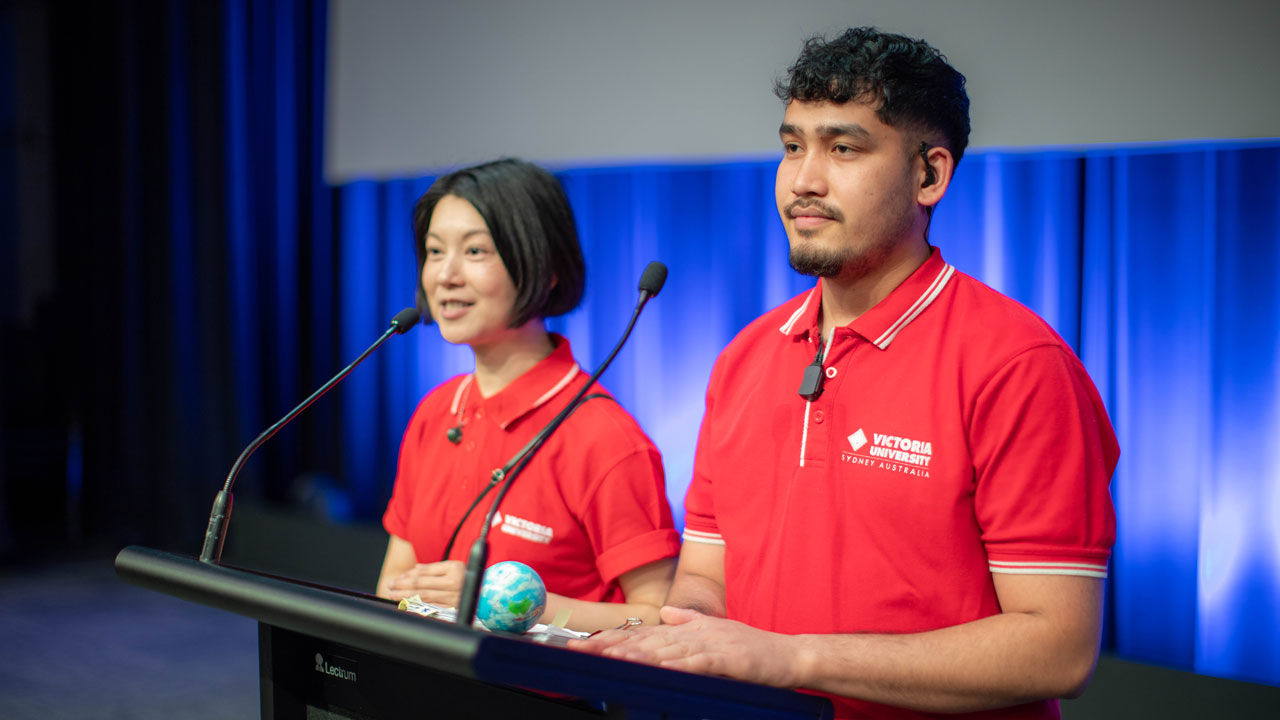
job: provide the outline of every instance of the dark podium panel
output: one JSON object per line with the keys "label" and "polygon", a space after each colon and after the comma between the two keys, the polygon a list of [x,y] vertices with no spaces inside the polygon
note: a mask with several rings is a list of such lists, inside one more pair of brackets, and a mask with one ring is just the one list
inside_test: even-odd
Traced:
{"label": "dark podium panel", "polygon": [[460,718],[613,718],[627,715],[571,698],[560,698],[484,682],[459,675],[433,670],[319,638],[259,623],[262,718],[390,718],[421,717]]}
{"label": "dark podium panel", "polygon": [[398,610],[391,602],[367,595],[224,566],[207,565],[192,558],[135,546],[124,549],[116,558],[116,572],[129,583],[259,620],[263,718],[403,718],[408,717],[639,718],[831,718],[833,709],[827,699],[723,678],[706,677],[580,653],[511,636],[460,627]]}

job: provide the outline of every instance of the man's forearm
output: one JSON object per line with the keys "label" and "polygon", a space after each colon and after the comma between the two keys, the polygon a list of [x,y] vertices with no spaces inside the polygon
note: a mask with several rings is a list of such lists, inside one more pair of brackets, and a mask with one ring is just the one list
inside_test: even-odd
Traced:
{"label": "man's forearm", "polygon": [[[1005,612],[963,624],[915,634],[888,635],[870,634],[789,635],[758,629],[739,622],[673,608],[662,609],[663,625],[634,632],[614,631],[580,644],[577,649],[693,672],[731,677],[781,687],[800,687],[930,712],[960,712],[1007,706],[1052,697],[1070,697],[1084,689],[1097,657],[1102,601],[1100,580],[1013,575],[997,582]],[[715,582],[681,576],[668,597],[668,605],[716,604]]]}
{"label": "man's forearm", "polygon": [[924,633],[899,635],[800,635],[789,638],[799,672],[799,686],[867,700],[932,712],[959,712],[1006,706],[1052,697],[1072,697],[1082,692],[1093,672],[1099,646],[1097,628],[1066,627],[1034,612],[1008,612],[975,621]]}
{"label": "man's forearm", "polygon": [[714,579],[698,574],[678,570],[664,604],[670,606],[691,609],[712,617],[726,617],[726,611],[724,587]]}

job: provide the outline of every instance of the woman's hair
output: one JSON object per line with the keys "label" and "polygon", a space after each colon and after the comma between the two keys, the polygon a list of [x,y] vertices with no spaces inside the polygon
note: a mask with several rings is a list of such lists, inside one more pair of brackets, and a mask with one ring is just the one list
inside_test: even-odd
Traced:
{"label": "woman's hair", "polygon": [[498,253],[517,291],[510,327],[520,327],[533,318],[562,315],[574,309],[581,301],[585,284],[585,266],[570,205],[559,181],[546,170],[522,160],[506,158],[455,171],[439,178],[414,206],[413,230],[417,272],[417,306],[426,320],[431,317],[421,280],[425,256],[425,240],[432,214],[441,198],[451,195],[470,202],[485,221]]}

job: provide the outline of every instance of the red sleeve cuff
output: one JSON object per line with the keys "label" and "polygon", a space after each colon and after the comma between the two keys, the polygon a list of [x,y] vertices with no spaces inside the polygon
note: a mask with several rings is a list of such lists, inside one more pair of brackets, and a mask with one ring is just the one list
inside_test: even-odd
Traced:
{"label": "red sleeve cuff", "polygon": [[390,504],[384,514],[382,520],[382,524],[385,530],[391,535],[403,538],[407,538],[407,533],[404,522],[394,510],[392,504]]}
{"label": "red sleeve cuff", "polygon": [[611,583],[623,574],[648,563],[670,557],[678,557],[680,546],[679,539],[674,529],[662,527],[634,537],[600,554],[596,559],[597,569],[604,583]]}
{"label": "red sleeve cuff", "polygon": [[714,517],[701,514],[689,508],[686,501],[685,528],[682,538],[686,541],[692,541],[723,545],[724,543],[719,529]]}

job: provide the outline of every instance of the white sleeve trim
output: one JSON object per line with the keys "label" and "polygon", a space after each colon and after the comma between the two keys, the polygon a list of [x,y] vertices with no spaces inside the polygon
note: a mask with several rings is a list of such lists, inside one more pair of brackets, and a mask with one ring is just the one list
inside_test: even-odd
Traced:
{"label": "white sleeve trim", "polygon": [[1012,574],[1062,575],[1090,577],[1105,579],[1107,575],[1106,565],[1075,562],[1057,562],[1037,561],[1025,562],[1003,561],[989,561],[989,569],[991,573]]}
{"label": "white sleeve trim", "polygon": [[725,545],[725,542],[720,534],[704,532],[686,529],[682,535],[683,541],[697,542],[706,544]]}

